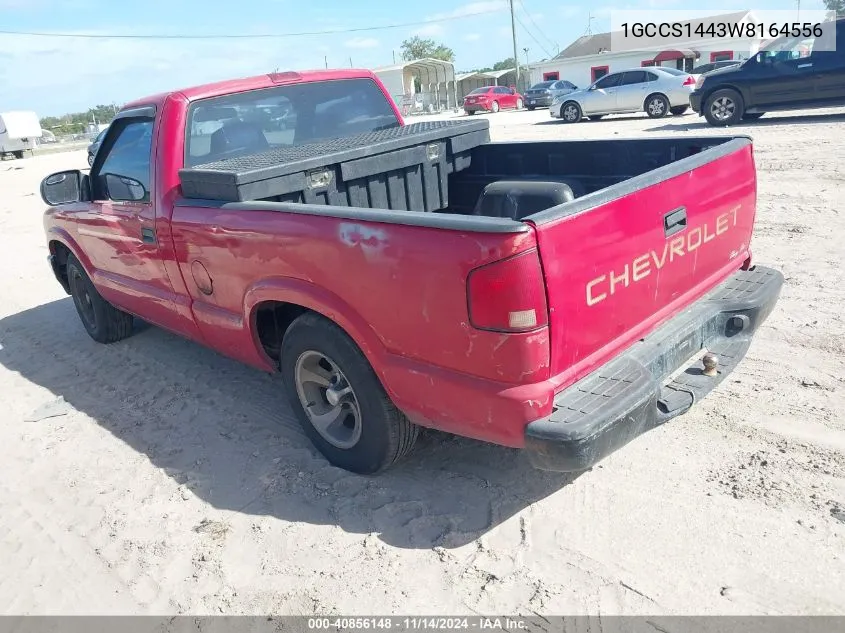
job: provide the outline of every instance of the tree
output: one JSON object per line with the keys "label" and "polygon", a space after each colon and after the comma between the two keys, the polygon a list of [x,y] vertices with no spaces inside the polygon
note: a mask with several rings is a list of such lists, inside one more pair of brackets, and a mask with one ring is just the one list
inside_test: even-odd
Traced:
{"label": "tree", "polygon": [[453,62],[455,58],[454,53],[452,49],[431,39],[424,39],[418,36],[414,36],[403,41],[401,45],[402,56],[405,61],[411,61],[416,59],[429,58],[439,59],[444,61]]}
{"label": "tree", "polygon": [[498,62],[494,64],[492,69],[493,71],[506,70],[513,69],[515,66],[515,62],[513,58],[508,58]]}
{"label": "tree", "polygon": [[102,124],[106,124],[111,122],[118,108],[113,105],[100,105],[90,109],[86,112],[67,114],[57,117],[50,116],[42,118],[40,122],[42,129],[47,129],[57,134],[77,134],[82,133],[86,130],[87,124],[95,122]]}
{"label": "tree", "polygon": [[837,17],[845,17],[845,0],[824,0],[824,4],[827,10],[835,12]]}

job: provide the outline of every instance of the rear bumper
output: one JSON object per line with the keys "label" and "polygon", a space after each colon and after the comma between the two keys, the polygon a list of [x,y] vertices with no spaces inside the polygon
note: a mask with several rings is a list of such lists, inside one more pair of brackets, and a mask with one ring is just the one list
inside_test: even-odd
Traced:
{"label": "rear bumper", "polygon": [[529,96],[525,96],[525,105],[532,107],[547,107],[551,105],[553,98],[550,96],[535,97]]}
{"label": "rear bumper", "polygon": [[[548,417],[529,423],[525,430],[525,447],[532,465],[542,470],[565,471],[585,470],[645,432],[687,411],[730,374],[746,354],[754,333],[770,314],[779,297],[783,282],[782,274],[772,269],[757,267],[748,271],[740,271],[620,356],[560,393],[556,394],[553,413]],[[696,352],[706,349],[719,357],[718,374],[712,377],[704,375],[702,363]]]}

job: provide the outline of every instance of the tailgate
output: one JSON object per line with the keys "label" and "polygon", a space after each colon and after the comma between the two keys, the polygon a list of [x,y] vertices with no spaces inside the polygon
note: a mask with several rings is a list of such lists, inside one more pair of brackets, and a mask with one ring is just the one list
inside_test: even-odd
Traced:
{"label": "tailgate", "polygon": [[750,243],[756,206],[756,178],[751,141],[742,137],[571,202],[554,216],[554,210],[528,218],[535,226],[547,288],[551,331],[552,375],[557,387],[566,386],[607,361],[710,290],[741,267],[750,254]]}

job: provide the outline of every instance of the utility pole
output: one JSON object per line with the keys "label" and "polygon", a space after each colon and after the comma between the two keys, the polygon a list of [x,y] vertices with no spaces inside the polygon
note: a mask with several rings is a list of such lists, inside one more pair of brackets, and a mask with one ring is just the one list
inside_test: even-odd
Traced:
{"label": "utility pole", "polygon": [[516,32],[515,22],[514,5],[513,0],[509,0],[512,29],[513,49],[515,68],[515,83],[518,88],[519,84],[520,78],[520,73],[518,57],[518,52]]}
{"label": "utility pole", "polygon": [[324,56],[324,58],[325,68],[328,69],[328,67],[327,56]]}

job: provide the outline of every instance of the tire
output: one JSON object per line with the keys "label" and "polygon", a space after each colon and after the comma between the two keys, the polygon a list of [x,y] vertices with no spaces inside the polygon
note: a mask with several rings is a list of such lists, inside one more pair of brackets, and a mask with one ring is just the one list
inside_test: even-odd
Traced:
{"label": "tire", "polygon": [[644,110],[649,118],[663,118],[670,110],[670,104],[667,98],[662,94],[653,94],[646,98],[644,105]]}
{"label": "tire", "polygon": [[580,122],[583,117],[583,112],[578,103],[572,101],[566,102],[560,108],[560,119],[567,123],[573,123]]}
{"label": "tire", "polygon": [[472,116],[476,114],[476,111],[472,110],[473,111],[466,111],[469,116]]}
{"label": "tire", "polygon": [[16,151],[14,151],[13,154],[16,159],[23,159],[24,157],[24,151],[20,150]]}
{"label": "tire", "polygon": [[91,338],[100,343],[107,344],[116,342],[131,336],[133,327],[133,316],[118,309],[101,297],[83,268],[75,256],[69,254],[66,265],[69,289],[78,314],[83,325]]}
{"label": "tire", "polygon": [[741,120],[744,107],[743,99],[739,93],[732,89],[728,88],[718,90],[707,97],[704,106],[704,116],[709,124],[715,126],[728,126],[736,124]]}
{"label": "tire", "polygon": [[523,100],[521,99],[517,99],[516,105],[516,109],[519,110],[523,109]]}
{"label": "tire", "polygon": [[536,108],[536,106],[527,106],[527,110],[530,111],[534,111]]}
{"label": "tire", "polygon": [[594,121],[598,121],[602,119],[605,115],[590,115],[588,118],[589,120]]}
{"label": "tire", "polygon": [[761,118],[761,117],[765,115],[765,112],[757,112],[755,113],[747,113],[742,116],[743,120],[757,120]]}
{"label": "tire", "polygon": [[[385,470],[408,453],[417,439],[419,428],[408,420],[392,403],[372,368],[358,347],[336,324],[315,313],[307,313],[294,320],[284,336],[280,358],[280,367],[287,396],[306,434],[315,446],[332,465],[358,474],[371,475]],[[325,383],[340,385],[341,393],[350,388],[349,394],[330,397],[331,388],[306,379],[317,375],[324,379],[332,375],[337,382]],[[333,415],[335,420],[321,432],[312,420],[312,416]],[[319,405],[318,411],[308,411]]]}
{"label": "tire", "polygon": [[680,116],[684,114],[688,109],[688,106],[679,106],[670,108],[671,115],[677,116]]}
{"label": "tire", "polygon": [[494,113],[498,113],[500,109],[498,101],[494,101],[491,107],[491,111]]}
{"label": "tire", "polygon": [[92,166],[93,166],[94,158],[95,158],[94,155],[89,153],[88,156],[88,161],[89,167]]}

